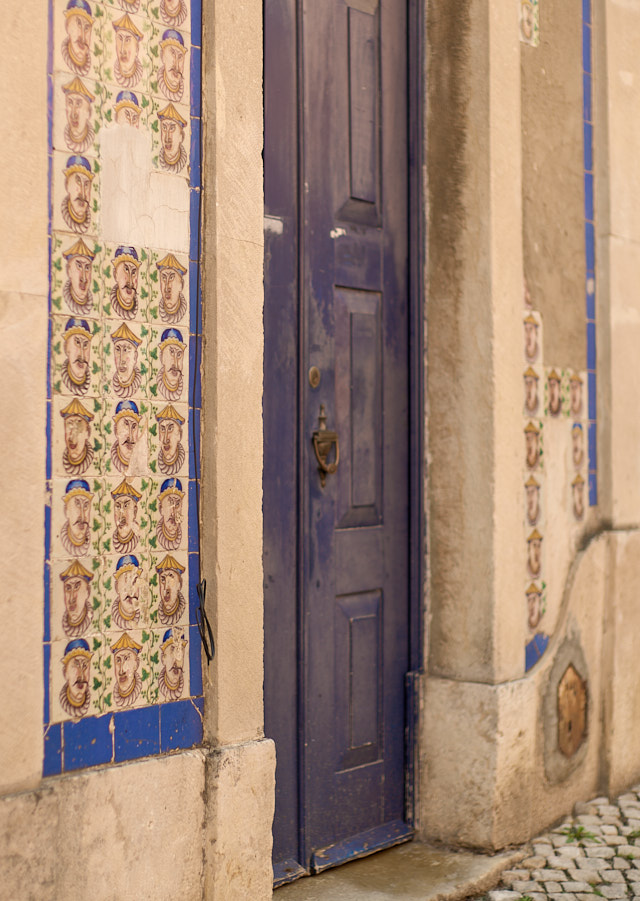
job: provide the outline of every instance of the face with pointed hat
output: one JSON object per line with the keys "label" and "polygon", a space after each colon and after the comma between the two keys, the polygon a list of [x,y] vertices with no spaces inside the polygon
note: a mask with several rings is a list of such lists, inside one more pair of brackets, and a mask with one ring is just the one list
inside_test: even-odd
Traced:
{"label": "face with pointed hat", "polygon": [[114,338],[113,339],[114,363],[121,385],[128,385],[132,381],[138,357],[138,348],[135,341],[122,337]]}
{"label": "face with pointed hat", "polygon": [[77,253],[66,257],[66,271],[70,284],[72,296],[78,304],[87,304],[91,285],[92,273],[92,256]]}
{"label": "face with pointed hat", "polygon": [[160,121],[161,142],[166,161],[170,163],[176,161],[180,155],[180,151],[184,138],[184,130],[181,124],[173,118],[163,117]]}
{"label": "face with pointed hat", "polygon": [[535,578],[540,574],[542,561],[542,538],[536,530],[528,538],[527,562],[530,574]]}
{"label": "face with pointed hat", "polygon": [[128,16],[127,16],[118,21],[123,24],[114,23],[116,48],[116,54],[120,69],[121,75],[125,78],[129,78],[135,73],[138,56],[141,37],[136,27],[130,27]]}
{"label": "face with pointed hat", "polygon": [[67,358],[67,365],[69,373],[76,384],[82,384],[86,378],[89,368],[91,339],[88,324],[85,320],[69,320],[64,334],[64,351]]}
{"label": "face with pointed hat", "polygon": [[526,410],[530,413],[534,413],[538,406],[538,377],[534,370],[530,368],[524,373],[525,397],[525,404]]}
{"label": "face with pointed hat", "polygon": [[79,223],[85,222],[88,216],[91,197],[92,175],[88,161],[81,157],[82,163],[69,166],[65,172],[68,207],[75,221]]}
{"label": "face with pointed hat", "polygon": [[168,556],[163,560],[164,566],[157,567],[158,571],[160,596],[162,606],[166,614],[172,614],[176,609],[179,602],[179,596],[182,586],[182,573],[185,569]]}
{"label": "face with pointed hat", "polygon": [[64,602],[70,626],[74,626],[81,622],[85,615],[87,604],[90,597],[92,574],[77,563],[69,567],[61,576],[63,582]]}
{"label": "face with pointed hat", "polygon": [[130,537],[137,523],[138,503],[141,495],[131,487],[127,490],[120,490],[126,485],[126,481],[112,493],[113,500],[114,520],[116,532],[121,541],[126,541]]}
{"label": "face with pointed hat", "polygon": [[536,480],[532,478],[526,483],[525,490],[526,508],[527,520],[530,525],[535,525],[538,520],[540,510],[539,503],[540,487]]}
{"label": "face with pointed hat", "polygon": [[582,426],[578,423],[574,423],[572,430],[572,457],[573,463],[576,468],[580,467],[582,463],[584,455],[583,438],[583,433]]}
{"label": "face with pointed hat", "polygon": [[532,470],[538,466],[540,450],[539,439],[539,431],[532,426],[525,429],[525,445],[527,466]]}
{"label": "face with pointed hat", "polygon": [[179,32],[169,29],[164,33],[160,51],[164,77],[166,84],[170,91],[177,92],[181,89],[183,82],[184,63],[186,52],[182,37]]}
{"label": "face with pointed hat", "polygon": [[78,479],[70,481],[67,485],[64,497],[65,513],[68,534],[76,547],[80,547],[88,540],[90,531],[90,521],[92,500],[93,496],[89,489],[89,484],[84,480]]}
{"label": "face with pointed hat", "polygon": [[534,361],[538,352],[538,325],[533,316],[529,315],[524,319],[524,330],[525,352],[526,358],[530,361]]}
{"label": "face with pointed hat", "polygon": [[170,629],[165,634],[163,643],[161,647],[161,656],[165,671],[165,676],[167,684],[170,689],[176,689],[179,685],[184,669],[185,648],[187,643],[181,631]]}
{"label": "face with pointed hat", "polygon": [[585,511],[584,492],[584,480],[579,474],[572,483],[573,512],[576,519],[581,520],[584,516]]}
{"label": "face with pointed hat", "polygon": [[132,619],[139,608],[139,582],[141,571],[136,557],[131,555],[119,559],[115,575],[115,589],[121,613],[127,619]]}
{"label": "face with pointed hat", "polygon": [[536,585],[532,583],[527,592],[528,627],[532,632],[536,629],[542,617],[542,592],[538,590]]}
{"label": "face with pointed hat", "polygon": [[164,302],[166,313],[171,314],[176,313],[180,306],[184,280],[183,274],[179,269],[172,266],[165,265],[159,268],[160,290]]}
{"label": "face with pointed hat", "polygon": [[83,68],[89,60],[91,38],[93,22],[90,8],[88,3],[75,3],[70,0],[65,11],[65,26],[69,41],[68,48],[72,60],[79,69]]}
{"label": "face with pointed hat", "polygon": [[573,376],[570,381],[570,408],[572,414],[578,416],[582,410],[582,382],[579,376]]}
{"label": "face with pointed hat", "polygon": [[82,84],[77,78],[71,85],[63,88],[65,95],[65,108],[70,137],[73,142],[80,143],[84,140],[88,133],[92,111],[92,101],[90,92],[76,89],[76,81],[78,89]]}
{"label": "face with pointed hat", "polygon": [[139,652],[134,648],[129,648],[123,647],[117,650],[113,650],[114,664],[114,672],[120,695],[125,697],[131,693],[135,682],[135,677],[140,665]]}
{"label": "face with pointed hat", "polygon": [[158,416],[158,435],[163,459],[168,463],[174,461],[178,454],[178,448],[182,439],[182,418],[177,416]]}
{"label": "face with pointed hat", "polygon": [[549,412],[555,416],[559,414],[561,410],[561,405],[562,401],[560,391],[560,380],[554,369],[548,378],[549,406]]}
{"label": "face with pointed hat", "polygon": [[139,262],[132,258],[132,254],[123,253],[115,257],[114,262],[114,276],[118,291],[128,308],[134,303],[137,293]]}

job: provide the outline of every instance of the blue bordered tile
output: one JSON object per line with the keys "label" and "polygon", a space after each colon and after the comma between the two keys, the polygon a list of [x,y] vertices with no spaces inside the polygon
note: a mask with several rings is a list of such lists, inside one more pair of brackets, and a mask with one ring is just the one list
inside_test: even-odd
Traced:
{"label": "blue bordered tile", "polygon": [[[51,505],[47,504],[45,507],[45,520],[44,524],[45,528],[45,555],[47,559],[50,556],[51,542]],[[48,488],[51,489],[51,483],[48,481]]]}
{"label": "blue bordered tile", "polygon": [[591,23],[591,0],[582,0],[582,18],[584,23]]}
{"label": "blue bordered tile", "polygon": [[201,119],[191,117],[191,124],[190,151],[190,181],[192,186],[199,186],[201,177],[200,162],[200,149],[201,127]]}
{"label": "blue bordered tile", "polygon": [[202,21],[201,2],[192,2],[191,9],[191,31],[192,53],[194,47],[201,47],[202,43]]}
{"label": "blue bordered tile", "polygon": [[595,422],[596,418],[596,375],[595,371],[590,371],[588,374],[588,408],[589,420]]}
{"label": "blue bordered tile", "polygon": [[598,501],[597,478],[597,474],[594,472],[589,472],[588,478],[589,488],[589,506],[597,506]]}
{"label": "blue bordered tile", "polygon": [[198,552],[199,548],[199,542],[197,516],[197,499],[196,495],[198,490],[197,482],[193,479],[190,479],[188,488],[189,508],[189,524],[188,547],[188,552]]}
{"label": "blue bordered tile", "polygon": [[583,122],[583,129],[584,155],[584,169],[589,172],[593,171],[593,128],[592,124],[588,122]]}
{"label": "blue bordered tile", "polygon": [[189,344],[189,381],[191,400],[192,405],[196,408],[201,408],[201,336],[190,335]]}
{"label": "blue bordered tile", "polygon": [[201,114],[201,51],[199,47],[192,47],[190,63],[191,95],[191,113],[192,117],[199,117]]}
{"label": "blue bordered tile", "polygon": [[588,444],[589,466],[590,471],[597,471],[597,422],[590,422],[588,426]]}
{"label": "blue bordered tile", "polygon": [[590,222],[594,222],[594,191],[593,174],[589,173],[585,173],[584,178],[585,202],[585,219]]}
{"label": "blue bordered tile", "polygon": [[583,119],[588,122],[592,122],[592,103],[591,88],[592,82],[591,75],[585,72],[583,75]]}
{"label": "blue bordered tile", "polygon": [[202,742],[203,728],[202,718],[203,704],[202,698],[194,701],[183,700],[161,705],[160,710],[161,738],[161,751],[163,752],[192,747]]}
{"label": "blue bordered tile", "polygon": [[51,589],[50,576],[50,561],[45,559],[44,572],[44,641],[49,642],[51,637],[50,622],[51,597],[50,594]]}
{"label": "blue bordered tile", "polygon": [[192,697],[202,696],[203,692],[202,664],[201,659],[201,640],[197,624],[189,627],[189,634],[190,642],[189,651],[190,659],[189,663],[190,667],[190,693]]}
{"label": "blue bordered tile", "polygon": [[119,712],[115,717],[115,761],[119,762],[157,754],[160,752],[160,713],[157,705]]}
{"label": "blue bordered tile", "polygon": [[596,301],[595,288],[595,280],[592,275],[591,278],[588,274],[587,278],[586,291],[586,314],[587,320],[595,321],[595,305]]}
{"label": "blue bordered tile", "polygon": [[49,723],[50,717],[49,706],[50,708],[50,671],[51,647],[49,643],[45,643],[43,647],[44,682],[43,711],[43,720],[45,725]]}
{"label": "blue bordered tile", "polygon": [[190,414],[189,432],[190,436],[191,445],[189,457],[189,479],[199,479],[199,445],[201,422],[201,410],[197,407],[191,409]]}
{"label": "blue bordered tile", "polygon": [[[594,322],[587,322],[587,368],[590,370],[596,370],[596,327]],[[591,396],[591,392],[589,390],[589,396]]]}
{"label": "blue bordered tile", "polygon": [[[52,478],[52,452],[51,441],[47,441],[46,464],[46,472],[45,477],[48,482]],[[50,391],[49,394],[49,398],[46,405],[46,433],[48,437],[52,434],[52,404],[50,396]],[[49,366],[48,377],[51,371]]]}
{"label": "blue bordered tile", "polygon": [[190,332],[194,334],[198,333],[200,325],[199,306],[200,301],[198,263],[196,259],[189,262],[189,279],[190,301]]}
{"label": "blue bordered tile", "polygon": [[60,722],[46,728],[44,736],[44,746],[43,777],[51,776],[60,774],[62,769],[62,730]]}
{"label": "blue bordered tile", "polygon": [[586,268],[589,272],[595,270],[595,233],[594,224],[591,222],[585,222],[585,256]]}
{"label": "blue bordered tile", "polygon": [[63,724],[64,748],[64,770],[68,771],[112,762],[112,738],[109,726],[112,715],[106,715],[101,717],[90,717],[74,722],[68,721]]}
{"label": "blue bordered tile", "polygon": [[590,24],[583,22],[582,31],[583,44],[582,48],[583,62],[583,71],[590,74],[592,70],[591,67],[591,28]]}
{"label": "blue bordered tile", "polygon": [[190,188],[190,261],[199,261],[199,235],[200,213],[200,193],[194,188]]}
{"label": "blue bordered tile", "polygon": [[199,562],[197,553],[191,552],[188,557],[189,563],[189,622],[193,624],[197,622],[196,617],[196,611],[200,602],[197,591],[197,586],[200,578],[199,571]]}

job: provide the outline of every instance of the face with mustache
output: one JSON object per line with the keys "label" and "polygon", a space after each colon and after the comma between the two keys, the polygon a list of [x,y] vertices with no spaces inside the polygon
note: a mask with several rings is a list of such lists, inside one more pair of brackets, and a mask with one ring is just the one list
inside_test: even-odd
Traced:
{"label": "face with mustache", "polygon": [[137,518],[137,504],[131,497],[117,497],[114,503],[114,516],[116,531],[122,540],[127,539],[130,535]]}
{"label": "face with mustache", "polygon": [[64,602],[70,625],[76,625],[83,619],[87,602],[90,594],[90,582],[81,576],[67,578],[64,582]]}
{"label": "face with mustache", "polygon": [[162,297],[164,301],[166,311],[171,314],[178,310],[180,303],[180,297],[183,287],[183,279],[180,273],[174,269],[166,268],[160,272],[160,285]]}
{"label": "face with mustache", "polygon": [[174,390],[179,387],[183,364],[184,356],[184,347],[174,343],[168,343],[161,352],[161,363],[164,368],[164,377],[169,389]]}
{"label": "face with mustache", "polygon": [[170,420],[161,420],[159,424],[159,437],[163,459],[167,462],[173,462],[177,456],[178,446],[182,437],[182,428],[177,422]]}
{"label": "face with mustache", "polygon": [[67,16],[66,25],[66,29],[69,39],[68,49],[74,63],[81,68],[85,65],[89,57],[92,28],[92,23],[85,17],[78,14]]}
{"label": "face with mustache", "polygon": [[121,456],[124,462],[129,463],[134,447],[140,436],[139,422],[135,417],[123,416],[115,423],[114,429],[114,433],[117,440]]}
{"label": "face with mustache", "polygon": [[88,293],[90,288],[92,271],[92,262],[88,257],[80,256],[74,256],[67,262],[66,269],[71,286],[71,292],[74,299],[79,303],[86,303],[88,298]]}
{"label": "face with mustache", "polygon": [[174,611],[177,605],[178,594],[181,589],[182,583],[182,576],[174,571],[169,570],[161,572],[159,580],[161,599],[164,610],[168,613]]}
{"label": "face with mustache", "polygon": [[84,222],[87,216],[90,202],[91,192],[91,180],[88,175],[78,172],[73,172],[67,179],[68,205],[76,221],[80,222]]}
{"label": "face with mustache", "polygon": [[91,104],[88,98],[80,94],[74,93],[68,93],[66,96],[66,113],[71,139],[76,142],[81,142],[87,136],[89,120],[91,113]]}
{"label": "face with mustache", "polygon": [[172,44],[167,44],[161,51],[162,64],[164,68],[164,79],[169,89],[174,92],[179,91],[182,85],[185,53],[184,49],[179,48]]}
{"label": "face with mustache", "polygon": [[65,443],[69,462],[73,464],[81,461],[84,457],[86,444],[89,438],[90,432],[90,424],[84,417],[75,415],[65,417],[64,424]]}
{"label": "face with mustache", "polygon": [[81,384],[86,377],[89,365],[90,353],[90,338],[83,334],[76,333],[69,336],[65,342],[65,352],[68,362],[68,370],[76,383]]}
{"label": "face with mustache", "polygon": [[175,493],[169,493],[161,500],[159,508],[161,518],[163,521],[166,532],[170,534],[175,534],[182,518],[181,510],[182,504],[182,497]]}
{"label": "face with mustache", "polygon": [[65,514],[68,525],[68,532],[74,543],[78,546],[84,544],[88,537],[89,533],[89,524],[92,499],[82,494],[71,496],[66,502],[65,507]]}
{"label": "face with mustache", "polygon": [[129,694],[133,686],[140,663],[138,654],[134,651],[130,649],[123,649],[116,652],[114,660],[114,667],[115,675],[120,693],[125,696]]}
{"label": "face with mustache", "polygon": [[131,380],[133,376],[138,357],[138,350],[134,343],[125,339],[121,339],[114,342],[114,360],[119,379],[123,385],[127,385]]}
{"label": "face with mustache", "polygon": [[116,34],[116,53],[120,68],[121,74],[125,77],[129,77],[134,74],[139,48],[139,41],[131,32],[123,29],[117,29]]}
{"label": "face with mustache", "polygon": [[115,265],[115,279],[120,294],[128,304],[132,302],[136,295],[138,280],[138,267],[128,260]]}
{"label": "face with mustache", "polygon": [[181,638],[176,638],[167,645],[162,651],[162,659],[165,669],[165,676],[168,687],[174,689],[178,687],[184,667],[184,660],[186,641]]}
{"label": "face with mustache", "polygon": [[68,694],[74,705],[80,707],[84,702],[87,697],[90,668],[90,659],[81,653],[71,658],[63,668],[63,673],[67,683],[67,688]]}
{"label": "face with mustache", "polygon": [[116,592],[122,614],[127,618],[133,618],[136,612],[139,608],[139,569],[131,569],[116,575]]}

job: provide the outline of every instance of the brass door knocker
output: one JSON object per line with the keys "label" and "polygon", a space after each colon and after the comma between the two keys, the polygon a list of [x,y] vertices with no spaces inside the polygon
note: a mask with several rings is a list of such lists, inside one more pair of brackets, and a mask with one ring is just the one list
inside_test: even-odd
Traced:
{"label": "brass door knocker", "polygon": [[[326,429],[326,416],[324,404],[321,404],[318,419],[318,427],[313,433],[312,439],[322,487],[325,488],[326,475],[335,473],[339,463],[339,440],[337,432]],[[326,460],[335,444],[335,460],[329,464]]]}

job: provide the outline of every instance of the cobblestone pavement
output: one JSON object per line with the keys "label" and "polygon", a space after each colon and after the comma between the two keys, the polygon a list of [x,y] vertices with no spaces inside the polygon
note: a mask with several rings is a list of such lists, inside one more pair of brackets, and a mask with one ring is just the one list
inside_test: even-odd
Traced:
{"label": "cobblestone pavement", "polygon": [[500,887],[484,896],[490,901],[550,901],[593,901],[625,899],[640,899],[640,784],[613,801],[603,797],[575,805],[574,816],[557,827],[533,840],[528,847],[531,853],[518,864],[518,868],[504,871]]}

